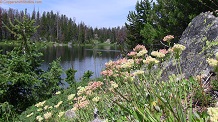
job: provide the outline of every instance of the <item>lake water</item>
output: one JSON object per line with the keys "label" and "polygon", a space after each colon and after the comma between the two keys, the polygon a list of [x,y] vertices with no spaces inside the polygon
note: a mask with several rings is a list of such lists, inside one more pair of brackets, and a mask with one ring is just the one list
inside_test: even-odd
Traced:
{"label": "lake water", "polygon": [[[119,59],[120,55],[120,53],[117,47],[115,46],[94,46],[96,47],[88,46],[54,46],[52,47],[48,47],[42,50],[43,55],[42,59],[44,60],[41,67],[43,70],[47,70],[48,67],[51,62],[56,59],[59,58],[61,59],[61,65],[64,71],[65,70],[66,70],[73,67],[77,71],[75,75],[75,79],[78,81],[80,80],[84,73],[85,72],[89,70],[95,73],[93,75],[91,78],[96,78],[100,76],[100,72],[105,68],[105,63],[111,60],[113,61]],[[7,50],[11,50],[11,47],[1,47],[0,45],[0,50],[3,49],[4,51]],[[62,79],[66,78],[66,74],[62,74]]]}
{"label": "lake water", "polygon": [[[43,58],[45,60],[42,65],[42,67],[45,71],[48,67],[49,63],[58,58],[61,58],[61,65],[64,70],[66,70],[72,67],[73,67],[73,69],[77,70],[75,77],[76,80],[80,80],[84,73],[85,72],[89,70],[95,73],[93,75],[91,78],[96,78],[100,76],[100,72],[105,68],[105,63],[111,60],[116,60],[120,57],[120,53],[115,46],[98,46],[94,47],[90,46],[71,46],[73,47],[65,46],[57,46],[55,47],[48,47],[46,48],[42,51],[44,55]],[[62,78],[66,78],[66,74],[64,74],[63,73]]]}

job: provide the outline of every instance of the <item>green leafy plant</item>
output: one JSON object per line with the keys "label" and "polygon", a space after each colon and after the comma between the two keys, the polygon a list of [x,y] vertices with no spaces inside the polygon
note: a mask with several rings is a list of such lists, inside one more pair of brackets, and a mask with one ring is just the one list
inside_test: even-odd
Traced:
{"label": "green leafy plant", "polygon": [[93,72],[89,70],[85,72],[84,73],[82,77],[82,81],[88,81],[94,73],[95,72]]}
{"label": "green leafy plant", "polygon": [[64,80],[72,87],[73,84],[75,84],[75,74],[77,71],[78,70],[74,70],[75,69],[71,68],[67,70],[66,71],[67,78]]}
{"label": "green leafy plant", "polygon": [[[12,121],[15,119],[16,115],[20,113],[30,106],[34,104],[39,101],[50,98],[56,91],[62,89],[60,85],[61,81],[60,77],[62,73],[62,69],[58,60],[57,61],[53,61],[47,71],[43,71],[40,67],[43,60],[41,60],[42,53],[40,53],[39,48],[36,44],[30,41],[31,35],[35,32],[37,28],[34,24],[35,20],[29,20],[25,14],[22,21],[16,20],[16,26],[9,20],[10,26],[5,26],[9,31],[17,37],[20,46],[16,47],[11,51],[4,54],[0,54],[1,59],[0,66],[0,82],[1,80],[0,87],[0,102],[2,106],[0,112],[0,118],[6,121]],[[7,103],[7,109],[3,106]],[[5,112],[8,112],[6,116]]]}

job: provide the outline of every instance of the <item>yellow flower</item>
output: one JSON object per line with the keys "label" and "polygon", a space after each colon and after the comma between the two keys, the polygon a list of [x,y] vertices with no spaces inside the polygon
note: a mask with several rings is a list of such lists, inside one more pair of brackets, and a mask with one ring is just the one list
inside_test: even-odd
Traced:
{"label": "yellow flower", "polygon": [[54,94],[58,95],[62,93],[61,92],[59,91]]}
{"label": "yellow flower", "polygon": [[120,66],[125,69],[128,68],[132,68],[130,67],[134,66],[134,60],[132,59],[128,59],[127,62],[124,63]]}
{"label": "yellow flower", "polygon": [[64,101],[59,101],[61,102],[57,102],[59,103],[53,107],[58,108],[63,102]]}
{"label": "yellow flower", "polygon": [[83,94],[86,90],[85,87],[81,87],[81,86],[77,88],[78,90],[78,95],[79,95]]}
{"label": "yellow flower", "polygon": [[180,44],[175,44],[172,48],[173,51],[176,52],[180,52],[186,49],[186,47]]}
{"label": "yellow flower", "polygon": [[133,74],[135,76],[141,75],[144,74],[144,71],[140,70],[136,70]]}
{"label": "yellow flower", "polygon": [[36,110],[39,112],[43,110],[44,109],[40,108]]}
{"label": "yellow flower", "polygon": [[51,109],[54,108],[52,107],[54,106],[51,106],[47,108]]}
{"label": "yellow flower", "polygon": [[46,120],[52,117],[52,113],[50,112],[48,112],[44,114],[44,117]]}
{"label": "yellow flower", "polygon": [[112,87],[115,88],[119,87],[117,86],[119,85],[112,81],[110,82]]}
{"label": "yellow flower", "polygon": [[44,105],[44,110],[47,110],[49,106],[47,104],[45,107]]}
{"label": "yellow flower", "polygon": [[156,106],[157,104],[156,100],[155,102],[154,100],[151,104],[152,106]]}
{"label": "yellow flower", "polygon": [[153,51],[152,50],[151,55],[156,57],[161,58],[165,57],[165,54],[157,51]]}
{"label": "yellow flower", "polygon": [[36,119],[37,120],[40,122],[44,119],[40,116],[37,116]]}
{"label": "yellow flower", "polygon": [[137,56],[140,57],[145,55],[148,51],[145,49],[142,50],[138,52],[140,53],[137,53]]}
{"label": "yellow flower", "polygon": [[74,98],[75,96],[75,94],[71,94],[69,95],[68,96],[68,100],[70,100]]}
{"label": "yellow flower", "polygon": [[210,121],[213,122],[218,122],[218,107],[208,107],[210,108],[206,108],[208,109],[207,113],[208,113],[210,117]]}
{"label": "yellow flower", "polygon": [[59,118],[63,116],[65,112],[59,112],[58,116]]}
{"label": "yellow flower", "polygon": [[35,105],[36,107],[40,107],[44,105],[46,101],[42,101],[44,102],[40,102]]}
{"label": "yellow flower", "polygon": [[160,62],[156,59],[154,58],[153,58],[150,56],[146,57],[146,60],[143,60],[143,63],[148,64],[156,64]]}
{"label": "yellow flower", "polygon": [[31,113],[26,116],[27,118],[33,115],[34,113],[33,112]]}
{"label": "yellow flower", "polygon": [[218,52],[216,52],[215,55],[216,60],[218,60]]}
{"label": "yellow flower", "polygon": [[173,49],[171,48],[170,47],[167,51],[170,53],[173,53]]}
{"label": "yellow flower", "polygon": [[76,111],[78,109],[76,105],[75,107],[74,107],[70,110]]}
{"label": "yellow flower", "polygon": [[208,58],[207,61],[210,66],[215,67],[218,65],[218,61],[214,59]]}
{"label": "yellow flower", "polygon": [[95,97],[91,100],[94,102],[97,102],[101,99],[98,97],[99,96]]}
{"label": "yellow flower", "polygon": [[79,89],[77,90],[84,89],[84,87],[80,86],[76,88]]}

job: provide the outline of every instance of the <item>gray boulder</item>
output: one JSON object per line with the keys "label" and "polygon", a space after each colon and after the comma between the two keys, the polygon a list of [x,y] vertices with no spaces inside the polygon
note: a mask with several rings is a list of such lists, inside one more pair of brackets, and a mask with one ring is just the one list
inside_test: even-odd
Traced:
{"label": "gray boulder", "polygon": [[71,109],[65,112],[65,116],[69,119],[75,118],[76,117],[76,113]]}
{"label": "gray boulder", "polygon": [[[213,68],[209,66],[207,62],[206,63],[207,58],[213,58],[215,53],[218,52],[218,17],[215,17],[212,12],[205,12],[207,13],[202,13],[194,18],[183,33],[178,43],[183,45],[187,47],[186,48],[181,55],[181,61],[180,59],[181,68],[183,73],[182,77],[189,78],[190,76],[203,75],[209,75],[209,71],[213,71]],[[163,80],[169,79],[168,78],[168,76],[172,74],[177,74],[175,63],[171,58],[170,61],[166,62],[163,63],[164,69],[162,75]]]}

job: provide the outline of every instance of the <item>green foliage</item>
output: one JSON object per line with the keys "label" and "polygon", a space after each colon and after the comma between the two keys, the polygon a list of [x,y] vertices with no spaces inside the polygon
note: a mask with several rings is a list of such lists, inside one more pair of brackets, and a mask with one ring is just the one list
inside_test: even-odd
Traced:
{"label": "green foliage", "polygon": [[[145,24],[151,28],[152,28],[153,24],[151,20],[152,13],[152,2],[151,2],[149,0],[145,0],[141,1],[137,1],[135,8],[137,10],[133,11],[130,11],[128,16],[127,19],[129,22],[129,24],[126,23],[127,33],[127,42],[129,45],[130,50],[138,44],[144,44],[148,47],[149,47],[151,43],[147,43],[148,36],[147,38],[146,36],[146,32],[148,29],[144,26]],[[154,37],[156,32],[155,32],[153,36],[153,33],[149,33],[148,35],[152,35],[150,36]],[[151,32],[154,32],[154,30],[151,30]]]}
{"label": "green foliage", "polygon": [[[70,120],[64,117],[65,115],[61,116],[63,117],[58,117],[59,113],[60,112],[64,112],[72,108],[73,102],[68,100],[68,96],[72,94],[76,94],[76,89],[73,87],[69,87],[69,88],[63,91],[58,91],[61,93],[59,94],[54,94],[51,98],[46,100],[45,103],[42,107],[37,107],[34,105],[30,106],[32,107],[27,108],[27,110],[23,112],[18,116],[18,120],[16,121],[23,121],[21,122],[30,121],[36,121],[36,117],[39,116],[44,117],[44,114],[47,112],[52,112],[53,116],[53,119],[49,121],[67,122],[69,121],[70,122]],[[78,86],[85,86],[89,83],[87,82],[76,82],[75,84]],[[58,104],[59,101],[64,101],[57,107],[53,107]],[[28,114],[29,116],[32,112],[34,114],[29,117],[27,117]],[[57,91],[56,93],[58,93]],[[45,107],[46,106],[48,107]],[[42,111],[39,111],[40,110]]]}
{"label": "green foliage", "polygon": [[28,54],[30,50],[28,44],[30,40],[30,38],[36,31],[39,26],[33,26],[35,22],[35,20],[29,20],[26,15],[24,15],[23,20],[21,23],[19,20],[15,19],[15,23],[14,25],[10,19],[9,20],[9,25],[10,23],[9,27],[3,23],[5,28],[7,28],[7,30],[13,34],[14,34],[15,37],[17,37],[17,40],[21,40],[22,41],[21,44],[20,48],[27,52]]}
{"label": "green foliage", "polygon": [[0,121],[4,121],[8,122],[12,120],[13,121],[15,121],[14,117],[15,118],[16,118],[16,114],[14,110],[13,112],[13,106],[8,103],[9,102],[3,102],[5,103],[0,103],[0,114],[1,116]]}
{"label": "green foliage", "polygon": [[84,73],[82,77],[82,81],[86,81],[90,80],[90,77],[95,73],[89,70],[85,72]]}
{"label": "green foliage", "polygon": [[213,90],[214,90],[218,91],[218,80],[212,80],[211,83],[212,81],[212,86]]}
{"label": "green foliage", "polygon": [[[62,71],[59,61],[53,61],[49,67],[48,71],[43,71],[40,67],[42,62],[41,58],[42,54],[40,53],[38,48],[35,43],[30,43],[30,37],[37,27],[34,26],[34,21],[27,20],[24,16],[23,21],[17,21],[18,25],[14,25],[9,21],[12,25],[9,27],[5,26],[13,33],[19,37],[20,41],[20,47],[16,47],[11,51],[6,54],[0,54],[0,84],[0,102],[2,106],[0,110],[0,118],[6,121],[11,121],[14,119],[15,115],[23,111],[28,107],[41,100],[50,98],[56,91],[61,89],[61,78],[60,78]],[[6,110],[4,106],[7,102],[8,106]],[[15,113],[11,114],[11,111]],[[7,115],[4,113],[7,112]]]}
{"label": "green foliage", "polygon": [[130,50],[138,44],[143,44],[149,49],[153,47],[155,49],[164,47],[158,42],[162,40],[164,36],[169,35],[169,34],[174,35],[175,39],[174,42],[180,38],[182,33],[188,25],[191,20],[196,16],[202,12],[213,11],[215,11],[218,5],[217,1],[213,0],[158,0],[155,2],[152,0],[141,0],[136,3],[135,7],[135,11],[130,11],[127,18],[128,23],[126,23],[127,31],[127,45],[128,43]]}
{"label": "green foliage", "polygon": [[42,74],[41,74],[40,78],[41,82],[40,84],[37,84],[38,90],[36,90],[38,94],[39,95],[36,95],[41,97],[40,101],[44,99],[50,98],[52,95],[53,94],[58,91],[62,89],[61,85],[62,85],[61,79],[61,75],[63,72],[63,71],[60,65],[60,59],[57,60],[52,62],[49,67],[48,71],[47,71]]}
{"label": "green foliage", "polygon": [[148,49],[153,50],[154,41],[158,36],[157,32],[156,31],[152,25],[148,23],[147,23],[143,26],[145,27],[141,30],[140,34],[146,39],[142,42],[148,46],[146,47],[151,47]]}
{"label": "green foliage", "polygon": [[27,106],[34,102],[32,94],[33,87],[38,81],[39,83],[39,79],[37,79],[37,75],[39,75],[41,69],[37,69],[39,66],[40,61],[35,58],[39,58],[40,54],[35,53],[37,54],[31,55],[23,54],[16,48],[3,57],[5,57],[5,62],[3,62],[1,71],[3,79],[1,77],[2,81],[1,88],[4,88],[5,90],[1,96],[2,98],[0,101],[2,102],[6,101],[13,105],[16,105],[15,109],[23,110]]}
{"label": "green foliage", "polygon": [[66,71],[67,78],[65,80],[71,87],[76,83],[75,78],[75,73],[78,71],[71,68],[67,70]]}

